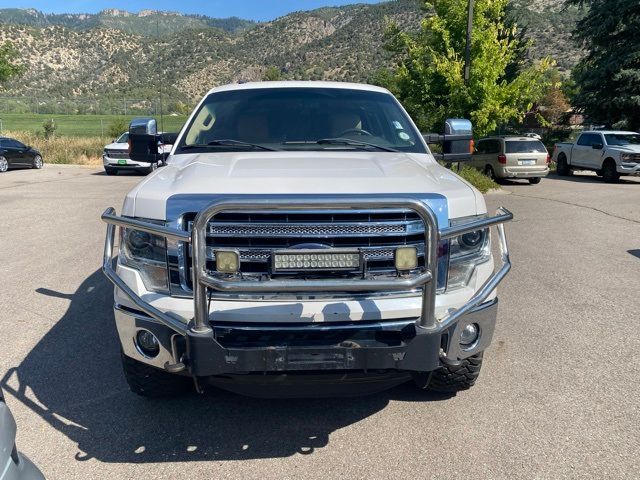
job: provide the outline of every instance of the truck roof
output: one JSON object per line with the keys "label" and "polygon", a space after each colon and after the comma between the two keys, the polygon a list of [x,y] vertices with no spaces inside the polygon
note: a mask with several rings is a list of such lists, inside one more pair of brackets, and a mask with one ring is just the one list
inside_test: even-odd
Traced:
{"label": "truck roof", "polygon": [[638,134],[638,132],[628,131],[605,130],[604,130],[591,130],[587,131],[580,132],[583,134],[589,133],[602,134]]}
{"label": "truck roof", "polygon": [[320,81],[265,81],[261,82],[253,82],[229,84],[213,88],[207,94],[225,91],[243,90],[250,89],[275,88],[322,88],[345,89],[369,91],[383,93],[390,93],[387,89],[377,86],[359,83]]}

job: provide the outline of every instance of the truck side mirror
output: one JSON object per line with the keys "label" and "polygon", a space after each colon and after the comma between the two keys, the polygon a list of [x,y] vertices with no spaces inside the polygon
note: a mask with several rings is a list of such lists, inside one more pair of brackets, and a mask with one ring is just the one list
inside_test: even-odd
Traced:
{"label": "truck side mirror", "polygon": [[602,150],[603,148],[603,144],[601,143],[596,143],[591,145],[594,150]]}
{"label": "truck side mirror", "polygon": [[425,141],[429,144],[442,144],[442,153],[435,155],[437,159],[447,162],[456,162],[471,161],[474,149],[472,121],[465,119],[446,119],[444,129],[444,134],[423,134]]}
{"label": "truck side mirror", "polygon": [[136,118],[131,121],[129,128],[129,155],[132,160],[149,163],[156,163],[162,160],[162,156],[158,151],[158,144],[161,138],[157,131],[157,123],[155,119],[151,118]]}

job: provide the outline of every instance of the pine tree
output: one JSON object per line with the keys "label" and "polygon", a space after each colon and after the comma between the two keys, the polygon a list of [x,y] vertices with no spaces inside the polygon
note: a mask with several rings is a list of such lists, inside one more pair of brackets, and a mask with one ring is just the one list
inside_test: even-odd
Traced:
{"label": "pine tree", "polygon": [[585,18],[577,25],[575,33],[577,37],[583,40],[588,51],[587,56],[578,64],[573,74],[579,90],[573,100],[574,106],[582,110],[592,121],[604,123],[608,126],[640,130],[640,2],[636,0],[570,0],[574,3],[589,7],[589,11]]}

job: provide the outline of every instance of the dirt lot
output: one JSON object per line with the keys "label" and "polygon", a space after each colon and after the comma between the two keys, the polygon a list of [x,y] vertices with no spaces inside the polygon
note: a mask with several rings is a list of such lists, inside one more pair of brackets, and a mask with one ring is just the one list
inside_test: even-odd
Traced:
{"label": "dirt lot", "polygon": [[517,218],[507,228],[515,267],[500,291],[501,307],[496,335],[477,386],[449,400],[415,391],[409,385],[369,397],[331,400],[267,401],[218,392],[160,401],[144,401],[129,392],[120,372],[119,353],[111,309],[111,289],[99,270],[104,231],[98,215],[108,206],[120,207],[124,194],[142,177],[130,176],[107,177],[97,169],[47,166],[41,171],[13,171],[0,175],[0,289],[0,385],[19,424],[18,445],[52,479],[199,478],[639,478],[640,474],[640,338],[638,334],[640,278],[640,179],[609,186],[591,175],[563,179],[549,177],[536,186],[514,182],[504,187],[508,193],[488,195],[491,209],[504,204]]}

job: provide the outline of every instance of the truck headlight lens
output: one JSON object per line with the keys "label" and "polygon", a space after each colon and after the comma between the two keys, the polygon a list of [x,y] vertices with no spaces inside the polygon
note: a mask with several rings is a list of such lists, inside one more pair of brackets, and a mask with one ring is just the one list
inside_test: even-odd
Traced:
{"label": "truck headlight lens", "polygon": [[[127,228],[121,228],[120,251],[118,260],[121,265],[127,266],[135,269],[139,271],[143,282],[147,290],[160,293],[169,293],[166,251],[166,242],[165,238],[141,231]],[[152,223],[165,224],[163,222],[144,220]]]}
{"label": "truck headlight lens", "polygon": [[624,153],[622,154],[621,155],[621,159],[623,162],[632,163],[636,163],[640,162],[640,155],[631,153]]}
{"label": "truck headlight lens", "polygon": [[[491,256],[489,232],[487,228],[461,235],[451,240],[449,248],[449,263],[447,289],[450,290],[465,287],[468,285],[477,266],[490,260]],[[452,225],[464,223],[477,219],[477,217],[472,217],[451,221]]]}

